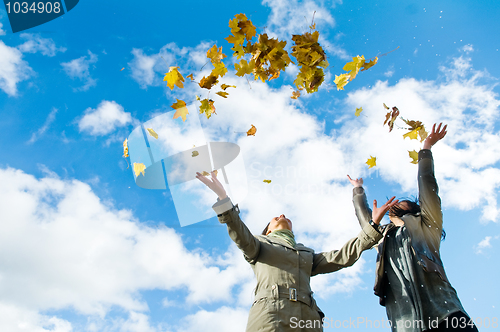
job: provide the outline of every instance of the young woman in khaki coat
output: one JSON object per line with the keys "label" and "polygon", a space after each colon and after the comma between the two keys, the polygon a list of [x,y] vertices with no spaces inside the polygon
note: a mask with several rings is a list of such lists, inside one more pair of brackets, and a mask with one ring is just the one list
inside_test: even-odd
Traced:
{"label": "young woman in khaki coat", "polygon": [[296,242],[292,230],[292,222],[283,214],[271,220],[262,235],[254,236],[240,219],[238,205],[233,206],[222,185],[212,171],[211,180],[199,173],[195,176],[218,195],[217,203],[213,204],[213,210],[217,213],[219,221],[226,224],[229,235],[243,253],[244,257],[251,265],[257,280],[255,291],[255,299],[250,310],[246,331],[275,331],[280,332],[291,331],[295,332],[304,331],[312,332],[323,331],[322,322],[324,315],[318,307],[312,295],[310,284],[310,277],[322,273],[330,273],[354,264],[364,250],[371,247],[381,239],[382,235],[375,230],[374,226],[378,225],[386,212],[395,204],[394,197],[379,208],[374,201],[373,212],[373,225],[367,224],[356,237],[348,241],[341,249],[328,252],[315,253],[314,250]]}
{"label": "young woman in khaki coat", "polygon": [[[434,123],[431,134],[424,140],[424,145],[418,156],[418,172],[419,204],[405,199],[392,207],[389,211],[390,223],[379,228],[383,238],[378,245],[378,255],[376,267],[375,294],[380,297],[380,304],[386,307],[387,314],[392,326],[392,331],[398,332],[443,331],[464,331],[477,332],[477,328],[466,313],[455,290],[446,276],[440,254],[440,246],[442,235],[444,238],[441,201],[438,195],[438,188],[434,173],[434,168],[431,147],[446,135],[446,125],[441,129],[441,123],[437,129]],[[354,180],[348,177],[354,186],[353,193],[353,201],[358,219],[361,225],[366,224],[370,218],[371,212],[367,203],[362,178]]]}

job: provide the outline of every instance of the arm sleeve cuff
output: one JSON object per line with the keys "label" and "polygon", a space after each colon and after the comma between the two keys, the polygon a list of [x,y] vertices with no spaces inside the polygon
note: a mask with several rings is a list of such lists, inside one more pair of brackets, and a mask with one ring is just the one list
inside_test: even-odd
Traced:
{"label": "arm sleeve cuff", "polygon": [[353,190],[353,194],[363,194],[364,192],[364,188],[362,187],[354,187]]}
{"label": "arm sleeve cuff", "polygon": [[427,158],[432,159],[432,154],[431,150],[427,149],[423,149],[419,151],[418,155],[418,159],[419,161]]}
{"label": "arm sleeve cuff", "polygon": [[365,236],[365,240],[372,245],[376,243],[382,238],[382,234],[378,231],[372,226],[370,225],[366,225],[362,230],[363,235]]}
{"label": "arm sleeve cuff", "polygon": [[218,216],[229,210],[233,209],[233,205],[229,197],[224,198],[226,199],[220,200],[217,197],[217,201],[212,207],[215,212]]}

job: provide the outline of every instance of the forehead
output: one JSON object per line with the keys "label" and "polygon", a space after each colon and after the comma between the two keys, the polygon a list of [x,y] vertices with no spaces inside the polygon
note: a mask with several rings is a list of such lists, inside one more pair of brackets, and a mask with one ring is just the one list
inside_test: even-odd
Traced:
{"label": "forehead", "polygon": [[409,204],[407,203],[409,202],[404,201],[399,203],[398,202],[398,206],[402,209],[406,210],[410,208]]}

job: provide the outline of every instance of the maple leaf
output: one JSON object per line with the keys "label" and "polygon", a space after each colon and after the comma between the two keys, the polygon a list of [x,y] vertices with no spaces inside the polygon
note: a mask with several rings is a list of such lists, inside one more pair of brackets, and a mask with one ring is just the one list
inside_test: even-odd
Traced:
{"label": "maple leaf", "polygon": [[344,86],[349,82],[349,74],[342,74],[338,76],[336,74],[334,82],[337,86],[337,90],[344,90]]}
{"label": "maple leaf", "polygon": [[158,139],[158,134],[151,128],[146,128],[146,129],[150,135],[156,139]]}
{"label": "maple leaf", "polygon": [[237,45],[230,49],[234,51],[233,56],[236,56],[238,60],[245,55],[245,51],[242,45]]}
{"label": "maple leaf", "polygon": [[422,126],[418,133],[420,138],[421,138],[420,142],[422,142],[428,137],[428,133],[425,129],[424,126]]}
{"label": "maple leaf", "polygon": [[358,117],[361,113],[363,110],[363,109],[361,106],[360,108],[356,108],[355,112],[355,116]]}
{"label": "maple leaf", "polygon": [[248,74],[252,73],[252,72],[255,67],[255,62],[251,60],[249,64],[245,59],[242,59],[239,63],[235,63],[235,69],[237,70],[236,75],[237,76],[245,76],[243,75]]}
{"label": "maple leaf", "polygon": [[174,85],[176,85],[180,88],[184,88],[183,87],[184,78],[183,77],[178,70],[179,67],[169,67],[169,72],[165,74],[163,81],[167,81],[167,85],[172,91],[174,87]]}
{"label": "maple leaf", "polygon": [[186,115],[189,114],[187,109],[186,104],[184,101],[176,99],[178,101],[170,106],[177,111],[174,114],[173,119],[178,119],[176,118],[181,117],[183,121],[183,123],[186,119]]}
{"label": "maple leaf", "polygon": [[210,49],[208,50],[206,55],[211,61],[213,65],[220,63],[222,59],[226,58],[227,57],[226,55],[222,53],[222,46],[218,48],[217,47],[215,43],[214,46]]}
{"label": "maple leaf", "polygon": [[370,157],[366,162],[366,163],[369,167],[369,169],[376,166],[376,157],[370,156]]}
{"label": "maple leaf", "polygon": [[250,129],[247,132],[247,136],[251,136],[249,135],[255,136],[256,131],[257,131],[256,127],[252,124]]}
{"label": "maple leaf", "polygon": [[413,130],[419,129],[418,130],[418,134],[421,140],[419,141],[423,142],[428,135],[428,134],[422,122],[421,121],[407,120],[403,119],[405,118],[401,118],[410,128],[408,129]]}
{"label": "maple leaf", "polygon": [[192,157],[195,157],[199,155],[199,152],[197,151],[192,151]]}
{"label": "maple leaf", "polygon": [[202,171],[201,175],[202,174],[204,176],[208,176],[211,174],[205,171]]}
{"label": "maple leaf", "polygon": [[220,91],[216,93],[218,95],[224,98],[227,98],[227,95],[229,95],[229,93],[222,91]]}
{"label": "maple leaf", "polygon": [[208,77],[204,77],[200,80],[199,85],[202,89],[203,88],[210,90],[214,85],[218,83],[218,81],[217,76],[209,75]]}
{"label": "maple leaf", "polygon": [[301,93],[300,95],[300,91],[293,91],[292,94],[291,99],[298,99],[299,96],[300,98]]}
{"label": "maple leaf", "polygon": [[[387,122],[389,127],[389,132],[391,132],[393,128],[395,120],[396,120],[400,113],[397,107],[393,107],[392,111],[390,111],[386,114],[386,118],[383,125],[385,125]],[[385,107],[385,104],[384,105]]]}
{"label": "maple leaf", "polygon": [[133,163],[133,170],[135,173],[136,177],[138,177],[141,172],[143,176],[145,176],[145,172],[146,166],[142,163]]}
{"label": "maple leaf", "polygon": [[267,179],[263,180],[264,183],[269,183],[267,184],[271,183],[271,180],[265,180]]}
{"label": "maple leaf", "polygon": [[409,137],[411,139],[417,139],[418,135],[418,131],[422,128],[419,127],[415,129],[414,129],[407,133],[403,135],[403,138]]}
{"label": "maple leaf", "polygon": [[126,68],[124,66],[120,71],[122,71]]}
{"label": "maple leaf", "polygon": [[215,68],[212,71],[209,77],[211,76],[215,76],[216,78],[224,76],[227,72],[227,68],[225,67],[224,63],[220,62],[220,63],[213,64]]}
{"label": "maple leaf", "polygon": [[390,109],[384,102],[383,104],[384,108],[388,110]]}
{"label": "maple leaf", "polygon": [[245,36],[242,34],[238,34],[234,36],[229,36],[226,38],[225,38],[228,42],[233,44],[236,46],[243,44],[244,40],[245,40]]}
{"label": "maple leaf", "polygon": [[224,91],[225,90],[230,87],[237,88],[235,87],[237,86],[233,85],[222,84],[221,87]]}
{"label": "maple leaf", "polygon": [[216,114],[215,111],[214,101],[210,99],[204,99],[199,101],[201,102],[200,108],[199,110],[200,114],[205,113],[205,114],[208,120],[211,116],[213,112],[214,113]]}
{"label": "maple leaf", "polygon": [[295,79],[294,83],[298,89],[303,88],[309,93],[316,92],[324,80],[324,73],[323,68],[328,67],[328,63],[326,60],[326,55],[322,47],[318,42],[319,34],[318,30],[311,33],[307,32],[301,35],[293,35],[291,40],[295,43],[292,47],[292,55],[297,59],[300,70]]}
{"label": "maple leaf", "polygon": [[418,164],[418,151],[417,153],[414,149],[413,151],[408,151],[409,153],[409,157],[413,159],[412,160],[411,163],[414,164]]}
{"label": "maple leaf", "polygon": [[191,75],[186,76],[186,78],[190,78],[192,82],[193,81],[195,80],[193,74],[189,74]]}
{"label": "maple leaf", "polygon": [[378,57],[375,57],[374,59],[368,62],[365,62],[363,66],[363,69],[360,71],[364,71],[372,67],[376,64],[377,64],[378,60]]}
{"label": "maple leaf", "polygon": [[124,153],[123,157],[125,157],[123,158],[129,157],[128,150],[129,150],[128,147],[128,139],[125,139],[123,143]]}
{"label": "maple leaf", "polygon": [[351,58],[354,60],[351,62],[349,62],[344,65],[343,70],[348,71],[348,75],[350,76],[350,80],[353,80],[356,76],[359,71],[364,64],[365,63],[365,59],[363,55],[362,56],[358,56]]}

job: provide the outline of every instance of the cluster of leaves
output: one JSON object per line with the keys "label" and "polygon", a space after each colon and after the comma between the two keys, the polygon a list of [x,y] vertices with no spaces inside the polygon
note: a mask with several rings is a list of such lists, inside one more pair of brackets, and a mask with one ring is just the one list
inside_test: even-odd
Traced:
{"label": "cluster of leaves", "polygon": [[[399,118],[409,127],[398,127],[409,131],[403,134],[403,139],[407,138],[418,140],[420,137],[420,142],[422,142],[427,138],[428,134],[423,123],[421,121],[413,120],[407,120],[400,116],[400,112],[398,108],[394,106],[392,109],[383,103],[384,108],[389,111],[387,112],[383,126],[387,124],[390,133],[392,131],[396,120]],[[408,152],[411,159],[410,163],[417,164],[418,162],[418,152],[414,150]],[[376,158],[371,156],[366,163],[370,168],[376,166]],[[355,116],[359,116],[363,108],[356,108]]]}

